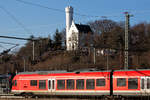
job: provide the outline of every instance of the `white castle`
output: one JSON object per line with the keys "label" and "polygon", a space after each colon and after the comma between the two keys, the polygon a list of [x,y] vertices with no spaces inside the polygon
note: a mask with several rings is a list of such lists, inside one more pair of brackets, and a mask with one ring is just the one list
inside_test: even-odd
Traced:
{"label": "white castle", "polygon": [[92,44],[93,36],[92,31],[89,25],[75,24],[73,20],[73,8],[70,6],[69,6],[65,8],[66,14],[66,44],[67,50],[78,50],[78,49],[87,47],[91,45]]}

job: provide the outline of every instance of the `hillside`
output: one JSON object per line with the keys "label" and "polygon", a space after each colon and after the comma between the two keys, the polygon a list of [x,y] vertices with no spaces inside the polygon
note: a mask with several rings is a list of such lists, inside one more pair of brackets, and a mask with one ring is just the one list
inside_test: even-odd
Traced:
{"label": "hillside", "polygon": [[[96,20],[96,21],[88,23],[92,29],[93,33],[94,43],[92,47],[91,46],[87,46],[85,50],[83,49],[75,51],[66,51],[65,41],[65,32],[64,30],[60,32],[57,29],[53,37],[44,37],[46,38],[39,37],[35,43],[34,51],[35,50],[34,58],[33,60],[33,55],[32,51],[33,51],[32,41],[27,41],[27,42],[24,47],[12,54],[12,53],[7,54],[3,53],[3,54],[0,58],[0,73],[5,73],[12,72],[10,73],[25,71],[46,70],[69,70],[69,71],[78,69],[95,68],[102,70],[110,69],[124,69],[124,24],[120,22],[115,22],[111,20]],[[146,23],[140,23],[136,25],[135,25],[130,28],[129,49],[129,69],[146,68],[150,68],[150,64],[149,60],[150,56],[150,24]],[[32,39],[35,36],[31,36]],[[95,48],[95,53],[94,51]]]}

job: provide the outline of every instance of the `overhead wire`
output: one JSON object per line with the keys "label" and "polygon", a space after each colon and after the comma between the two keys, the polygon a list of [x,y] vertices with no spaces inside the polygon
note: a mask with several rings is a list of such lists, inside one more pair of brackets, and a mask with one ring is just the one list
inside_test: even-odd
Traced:
{"label": "overhead wire", "polygon": [[[65,11],[60,9],[53,8],[49,7],[39,4],[27,1],[21,0],[16,0],[14,1],[18,1],[18,2],[30,5],[39,7],[44,8],[51,10],[60,12],[65,13]],[[94,15],[90,15],[78,13],[75,12],[76,15],[84,17],[88,17],[101,18],[114,17],[119,17],[117,16],[104,16]]]}
{"label": "overhead wire", "polygon": [[[53,10],[53,11],[57,11],[57,12],[65,13],[65,11],[61,9],[53,8],[52,7],[48,7],[40,4],[34,3],[33,2],[25,1],[25,0],[14,0],[21,3],[28,4],[28,5],[37,6],[37,7],[45,8],[45,9]],[[75,12],[75,15],[82,16],[82,17],[103,18],[103,19],[110,18],[110,17],[121,17],[117,15],[115,16],[115,15],[102,15],[101,17],[100,15],[88,15],[88,14],[81,14],[81,13],[77,13]],[[137,12],[136,10],[135,13],[144,13],[144,12],[148,12],[148,11],[141,11],[141,12]],[[68,2],[70,2],[68,1]],[[150,11],[149,12],[150,12]]]}
{"label": "overhead wire", "polygon": [[0,45],[0,47],[4,48],[2,49],[8,49],[4,47],[5,46]]}
{"label": "overhead wire", "polygon": [[1,9],[12,19],[20,26],[22,27],[24,31],[30,34],[32,34],[29,29],[27,29],[23,23],[19,21],[16,17],[5,8],[4,7],[0,5],[0,9]]}
{"label": "overhead wire", "polygon": [[52,8],[45,6],[44,6],[40,4],[29,2],[22,0],[16,0],[16,1],[26,4],[36,6],[43,8],[44,8],[56,11],[61,12],[65,13],[64,12],[64,10]]}
{"label": "overhead wire", "polygon": [[7,42],[2,42],[0,41],[1,44],[6,44],[13,45],[17,45],[18,46],[20,44],[16,44]]}
{"label": "overhead wire", "polygon": [[[12,49],[17,46],[19,46],[19,44],[17,44],[6,42],[1,42],[0,40],[0,48],[1,47],[6,50],[2,51],[4,52],[8,51],[8,52]],[[4,47],[4,46],[1,45],[2,44],[15,45],[10,48],[9,49]]]}

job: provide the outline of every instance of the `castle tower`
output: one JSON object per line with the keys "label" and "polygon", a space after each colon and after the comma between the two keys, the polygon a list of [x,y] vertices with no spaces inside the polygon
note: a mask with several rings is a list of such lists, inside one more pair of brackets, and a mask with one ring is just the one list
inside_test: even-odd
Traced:
{"label": "castle tower", "polygon": [[67,50],[69,50],[69,46],[68,42],[69,38],[69,30],[71,26],[73,19],[73,8],[70,6],[69,6],[65,8],[66,14],[66,42]]}

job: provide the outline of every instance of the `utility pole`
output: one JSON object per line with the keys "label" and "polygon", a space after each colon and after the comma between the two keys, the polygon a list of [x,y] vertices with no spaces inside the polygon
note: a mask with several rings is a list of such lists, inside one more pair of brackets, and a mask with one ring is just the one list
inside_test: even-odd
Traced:
{"label": "utility pole", "polygon": [[32,41],[33,45],[33,51],[32,49],[33,59],[32,59],[34,62],[35,56],[34,58],[35,54],[34,50],[35,52],[34,48],[35,44],[34,41]]}
{"label": "utility pole", "polygon": [[94,53],[93,57],[93,61],[95,65],[96,63],[96,51],[94,46],[93,51],[93,55]]}
{"label": "utility pole", "polygon": [[24,73],[26,70],[26,66],[25,57],[23,57],[24,67]]}
{"label": "utility pole", "polygon": [[131,15],[127,12],[125,12],[126,21],[125,22],[125,49],[124,54],[125,58],[124,61],[125,59],[124,64],[124,69],[127,70],[129,65],[129,60],[128,62],[129,58],[129,51],[128,53],[129,47],[129,34],[130,22],[129,24],[130,20],[130,17],[134,16],[132,15]]}
{"label": "utility pole", "polygon": [[106,56],[107,58],[107,71],[109,68],[109,56],[108,51]]}

